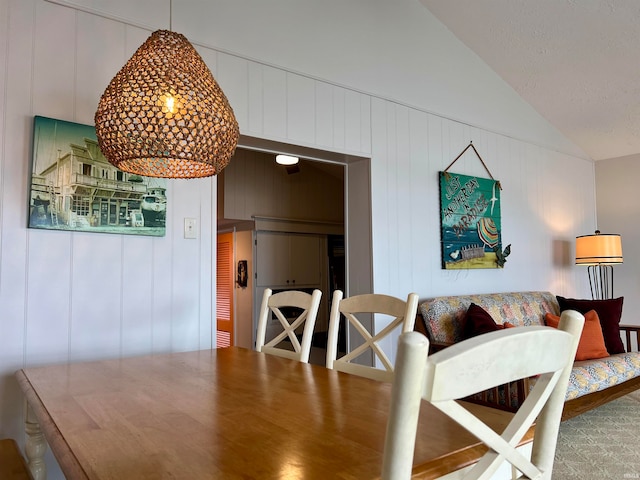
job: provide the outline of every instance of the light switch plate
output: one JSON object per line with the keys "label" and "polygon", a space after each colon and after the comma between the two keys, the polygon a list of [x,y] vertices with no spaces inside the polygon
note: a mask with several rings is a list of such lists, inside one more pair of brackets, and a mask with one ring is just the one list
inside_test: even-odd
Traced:
{"label": "light switch plate", "polygon": [[184,239],[197,239],[197,219],[193,218],[184,218]]}

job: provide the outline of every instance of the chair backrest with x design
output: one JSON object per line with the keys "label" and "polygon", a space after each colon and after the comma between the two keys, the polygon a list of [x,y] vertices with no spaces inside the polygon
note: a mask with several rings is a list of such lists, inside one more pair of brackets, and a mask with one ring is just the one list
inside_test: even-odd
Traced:
{"label": "chair backrest with x design", "polygon": [[[296,360],[308,363],[311,350],[312,339],[322,294],[321,290],[315,289],[311,294],[295,290],[289,290],[273,294],[271,289],[267,288],[264,292],[258,320],[258,327],[256,339],[256,350],[262,352]],[[273,314],[277,318],[282,328],[281,332],[265,344],[267,325]],[[293,307],[300,313],[291,323],[283,311],[286,306],[288,310]],[[296,333],[304,322],[301,342]],[[292,351],[288,345],[284,346],[283,341],[289,339]]]}
{"label": "chair backrest with x design", "polygon": [[[400,337],[385,444],[382,479],[387,480],[403,480],[411,477],[417,426],[421,400],[428,401],[482,441],[490,450],[474,465],[451,474],[446,478],[489,479],[504,462],[508,462],[525,478],[540,480],[551,480],[557,438],[568,382],[585,317],[574,311],[563,311],[558,329],[540,326],[531,326],[501,330],[478,336],[458,343],[428,357],[428,340],[421,333],[411,332]],[[504,431],[500,433],[494,431],[466,409],[457,400],[498,385],[530,376],[538,376],[533,388]],[[525,457],[517,448],[522,438],[536,421],[531,459]]]}
{"label": "chair backrest with x design", "polygon": [[[333,296],[329,322],[326,367],[378,380],[392,382],[394,365],[382,348],[380,342],[397,329],[401,333],[413,330],[416,316],[419,296],[414,293],[410,293],[406,301],[392,296],[381,294],[366,294],[343,298],[343,291],[335,290]],[[345,317],[349,326],[361,336],[363,343],[341,357],[337,359],[338,341],[338,334],[341,315]],[[391,318],[388,324],[378,332],[373,335],[358,318],[355,314],[382,314]],[[377,360],[381,363],[383,368],[354,363],[355,360],[368,350],[371,350]]]}

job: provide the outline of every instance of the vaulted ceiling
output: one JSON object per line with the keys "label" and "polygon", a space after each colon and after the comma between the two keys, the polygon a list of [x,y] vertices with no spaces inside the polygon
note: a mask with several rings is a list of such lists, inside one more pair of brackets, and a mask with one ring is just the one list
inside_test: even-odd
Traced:
{"label": "vaulted ceiling", "polygon": [[420,0],[425,7],[499,75],[524,99],[561,132],[595,160],[619,157],[640,153],[640,0]]}

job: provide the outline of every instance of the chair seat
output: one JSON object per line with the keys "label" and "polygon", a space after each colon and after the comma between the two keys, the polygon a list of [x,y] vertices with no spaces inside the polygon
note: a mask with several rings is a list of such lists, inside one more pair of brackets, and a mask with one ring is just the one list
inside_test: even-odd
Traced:
{"label": "chair seat", "polygon": [[25,460],[15,440],[11,439],[2,439],[0,442],[0,479],[5,480],[33,480],[32,476]]}

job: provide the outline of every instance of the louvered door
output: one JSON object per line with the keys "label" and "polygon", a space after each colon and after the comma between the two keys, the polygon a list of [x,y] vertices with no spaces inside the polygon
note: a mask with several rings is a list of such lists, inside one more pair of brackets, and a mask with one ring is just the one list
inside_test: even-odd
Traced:
{"label": "louvered door", "polygon": [[216,285],[217,334],[217,348],[222,348],[227,346],[234,345],[233,326],[233,291],[234,287],[233,278],[233,234],[229,233],[227,234],[221,234],[217,236],[217,262]]}

